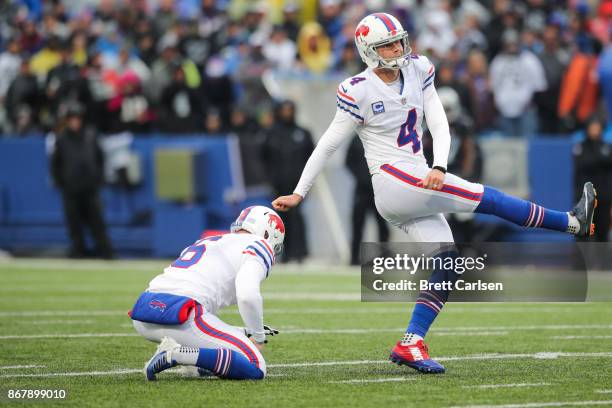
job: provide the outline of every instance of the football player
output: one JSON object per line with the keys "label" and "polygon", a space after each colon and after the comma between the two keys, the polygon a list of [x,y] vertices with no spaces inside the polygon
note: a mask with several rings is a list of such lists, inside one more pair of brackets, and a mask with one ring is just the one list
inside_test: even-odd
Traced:
{"label": "football player", "polygon": [[[266,364],[261,352],[266,342],[266,334],[273,335],[278,332],[263,325],[263,307],[259,284],[268,277],[278,255],[281,251],[285,233],[284,223],[276,212],[264,206],[253,206],[243,210],[231,227],[231,233],[198,240],[192,245],[184,249],[179,257],[159,275],[150,282],[148,288],[139,298],[130,313],[135,330],[148,340],[161,343],[152,358],[145,364],[144,370],[147,380],[155,380],[157,373],[178,365],[196,366],[201,374],[206,373],[229,379],[263,379],[266,374]],[[241,328],[228,325],[217,317],[217,313],[221,308],[236,304],[246,327]]]}
{"label": "football player", "polygon": [[[412,242],[453,243],[452,233],[442,213],[476,213],[492,214],[520,225],[532,228],[544,228],[583,236],[593,233],[592,219],[596,202],[595,191],[591,183],[585,183],[581,200],[570,212],[555,211],[506,194],[491,187],[469,182],[446,171],[450,144],[449,124],[434,85],[435,67],[425,56],[411,54],[407,33],[395,17],[384,13],[374,13],[362,19],[355,31],[355,42],[361,57],[368,69],[342,82],[337,89],[337,109],[334,119],[320,139],[305,167],[293,194],[279,197],[272,203],[275,210],[286,211],[300,204],[328,159],[342,143],[356,132],[363,143],[375,194],[375,202],[378,212],[388,221],[405,232]],[[405,336],[394,346],[390,357],[392,361],[409,366],[424,373],[443,373],[444,367],[430,358],[423,339],[448,298],[449,290],[420,292]],[[432,136],[434,159],[432,167],[428,167],[422,151],[422,122],[425,117]],[[433,271],[429,282],[456,280],[457,274],[451,271]]]}

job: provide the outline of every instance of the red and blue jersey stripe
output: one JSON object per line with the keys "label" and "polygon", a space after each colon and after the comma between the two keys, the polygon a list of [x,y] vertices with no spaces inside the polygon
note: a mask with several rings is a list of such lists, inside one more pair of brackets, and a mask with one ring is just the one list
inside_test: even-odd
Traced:
{"label": "red and blue jersey stripe", "polygon": [[256,241],[255,244],[262,249],[265,255],[269,258],[271,266],[275,263],[275,260],[273,252],[267,243],[263,240],[259,241]]}
{"label": "red and blue jersey stripe", "polygon": [[343,111],[347,112],[347,113],[356,118],[363,123],[364,119],[360,114],[359,107],[356,102],[355,99],[342,90],[342,86],[339,86],[337,93],[337,107]]}
{"label": "red and blue jersey stripe", "polygon": [[262,263],[265,268],[267,277],[271,268],[275,261],[274,256],[272,251],[267,244],[263,241],[255,241],[254,244],[247,246],[243,253],[248,254],[255,257]]}
{"label": "red and blue jersey stripe", "polygon": [[434,65],[431,65],[430,69],[428,70],[427,77],[423,82],[423,85],[422,90],[424,90],[432,84],[433,84],[435,76],[435,69]]}
{"label": "red and blue jersey stripe", "polygon": [[356,103],[355,99],[344,92],[339,88],[338,87],[337,95],[337,99],[344,104],[352,108],[359,110],[359,106]]}

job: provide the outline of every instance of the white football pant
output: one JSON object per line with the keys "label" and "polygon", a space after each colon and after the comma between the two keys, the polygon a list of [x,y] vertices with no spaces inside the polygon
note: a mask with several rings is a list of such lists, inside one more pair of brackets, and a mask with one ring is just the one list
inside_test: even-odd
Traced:
{"label": "white football pant", "polygon": [[183,346],[198,348],[206,348],[210,349],[225,348],[231,349],[242,354],[266,374],[266,362],[257,348],[246,336],[242,329],[225,323],[216,316],[203,310],[200,305],[191,312],[187,321],[180,325],[160,325],[133,320],[133,325],[137,332],[150,341],[159,343],[163,337],[167,336],[173,339]]}
{"label": "white football pant", "polygon": [[472,183],[450,173],[446,173],[442,191],[431,190],[415,186],[432,170],[424,164],[416,164],[408,162],[398,162],[391,165],[387,164],[381,166],[380,172],[372,176],[376,207],[383,218],[393,225],[403,230],[408,236],[408,242],[434,242],[443,243],[454,242],[451,230],[442,213],[472,213],[480,203],[484,189],[482,184]]}

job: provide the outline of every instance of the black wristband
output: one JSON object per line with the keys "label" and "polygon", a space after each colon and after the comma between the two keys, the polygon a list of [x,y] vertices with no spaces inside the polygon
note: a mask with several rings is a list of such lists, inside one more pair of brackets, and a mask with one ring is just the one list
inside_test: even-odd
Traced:
{"label": "black wristband", "polygon": [[447,171],[446,168],[445,168],[441,166],[434,166],[432,169],[438,170],[445,174],[446,174]]}

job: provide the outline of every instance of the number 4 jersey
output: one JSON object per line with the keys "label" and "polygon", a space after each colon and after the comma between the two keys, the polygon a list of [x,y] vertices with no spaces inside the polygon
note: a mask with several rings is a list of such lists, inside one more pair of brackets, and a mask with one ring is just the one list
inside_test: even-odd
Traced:
{"label": "number 4 jersey", "polygon": [[162,292],[191,297],[203,305],[207,311],[214,314],[220,309],[229,305],[236,304],[237,278],[240,273],[245,273],[245,279],[241,281],[252,287],[242,289],[259,293],[259,283],[267,277],[275,260],[273,253],[269,245],[264,239],[249,233],[232,233],[199,240],[182,251],[181,256],[151,281],[147,290],[151,292]]}
{"label": "number 4 jersey", "polygon": [[326,160],[346,139],[357,133],[362,141],[368,166],[371,174],[377,174],[382,165],[405,161],[426,165],[422,147],[423,128],[422,123],[425,117],[434,140],[434,165],[446,167],[450,145],[450,135],[444,110],[433,85],[435,74],[435,67],[425,56],[411,55],[409,64],[402,68],[397,83],[386,84],[370,67],[356,76],[344,80],[338,88],[336,97],[337,113],[328,130],[324,133],[303,172],[299,183],[294,192],[304,197],[310,188],[317,174],[321,171]]}

